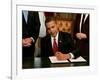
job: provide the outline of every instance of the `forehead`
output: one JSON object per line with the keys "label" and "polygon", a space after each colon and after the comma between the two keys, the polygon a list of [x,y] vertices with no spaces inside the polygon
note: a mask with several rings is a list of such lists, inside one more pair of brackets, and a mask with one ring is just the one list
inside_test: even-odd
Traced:
{"label": "forehead", "polygon": [[51,21],[47,23],[47,27],[55,24],[55,21]]}

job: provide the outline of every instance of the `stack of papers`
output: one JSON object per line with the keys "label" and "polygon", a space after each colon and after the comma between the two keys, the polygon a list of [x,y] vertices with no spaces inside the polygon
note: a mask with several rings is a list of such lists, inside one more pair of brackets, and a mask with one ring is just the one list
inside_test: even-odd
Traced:
{"label": "stack of papers", "polygon": [[53,63],[68,63],[70,62],[68,61],[73,62],[86,62],[86,60],[82,57],[81,56],[75,59],[69,59],[69,60],[70,61],[67,60],[59,60],[54,56],[50,56],[49,58],[52,64]]}
{"label": "stack of papers", "polygon": [[66,60],[59,60],[54,56],[53,56],[49,57],[49,58],[52,64],[53,63],[65,63],[70,61]]}
{"label": "stack of papers", "polygon": [[71,62],[86,62],[86,60],[82,57],[81,56],[75,59],[70,59]]}

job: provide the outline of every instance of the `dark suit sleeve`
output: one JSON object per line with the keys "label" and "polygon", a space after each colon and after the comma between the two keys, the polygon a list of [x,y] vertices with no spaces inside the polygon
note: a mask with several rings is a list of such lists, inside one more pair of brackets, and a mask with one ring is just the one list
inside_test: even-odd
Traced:
{"label": "dark suit sleeve", "polygon": [[75,57],[75,58],[79,56],[79,50],[76,48],[75,47],[74,41],[71,36],[70,34],[66,33],[61,33],[63,34],[59,36],[62,36],[60,38],[62,42],[59,44],[59,48],[62,53],[67,54],[71,52]]}
{"label": "dark suit sleeve", "polygon": [[72,54],[74,55],[74,58],[76,58],[80,56],[80,54],[78,53],[80,53],[78,48],[76,46],[74,42],[74,41],[70,35],[69,36],[69,41],[70,49],[69,49]]}
{"label": "dark suit sleeve", "polygon": [[42,57],[46,57],[46,38],[44,37],[42,38],[41,39],[41,52],[40,56]]}
{"label": "dark suit sleeve", "polygon": [[55,55],[54,54],[52,49],[51,38],[50,40],[50,35],[46,35],[44,38],[41,38],[41,56],[43,57],[47,57]]}
{"label": "dark suit sleeve", "polygon": [[29,30],[31,36],[31,38],[32,36],[35,41],[36,41],[38,37],[40,28],[40,23],[39,16],[38,12],[35,12],[29,11],[30,15],[30,19],[29,23],[30,21],[29,25],[30,29],[29,28],[30,32]]}
{"label": "dark suit sleeve", "polygon": [[81,14],[77,14],[75,19],[74,23],[73,36],[73,37],[76,41],[77,37],[76,39],[76,33],[80,32],[79,31],[79,28],[80,24]]}

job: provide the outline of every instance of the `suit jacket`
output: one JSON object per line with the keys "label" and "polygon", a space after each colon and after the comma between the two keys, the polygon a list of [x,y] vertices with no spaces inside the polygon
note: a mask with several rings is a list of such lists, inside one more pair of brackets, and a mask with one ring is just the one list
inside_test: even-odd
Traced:
{"label": "suit jacket", "polygon": [[[87,35],[87,39],[83,40],[89,42],[89,14],[87,18],[84,23],[83,21],[82,23],[81,32],[86,34]],[[79,27],[80,24],[81,14],[77,14],[76,16],[74,28],[74,36],[75,36],[77,32],[78,34],[79,30],[80,25]],[[77,38],[76,37],[76,39],[77,39]]]}
{"label": "suit jacket", "polygon": [[34,43],[31,43],[33,44],[29,47],[21,47],[23,48],[22,51],[23,57],[31,57],[35,55],[33,55],[35,48],[35,43],[38,37],[39,33],[40,25],[39,16],[38,12],[28,11],[28,13],[27,24],[24,17],[24,15],[22,12],[22,37],[23,39],[26,38],[32,37],[34,39]]}
{"label": "suit jacket", "polygon": [[[74,43],[70,35],[70,34],[63,32],[59,32],[58,39],[58,50],[63,53],[66,54],[70,52],[72,52],[75,57],[79,56],[79,54],[77,50],[75,50]],[[54,54],[52,48],[51,40],[51,36],[49,35],[47,35],[47,36],[41,39],[41,56],[44,57],[53,56]]]}
{"label": "suit jacket", "polygon": [[38,38],[40,27],[39,15],[38,12],[28,11],[28,18],[27,23],[26,23],[23,13],[22,14],[22,37],[25,38],[29,37],[33,37],[36,42],[37,37]]}
{"label": "suit jacket", "polygon": [[[76,41],[76,46],[79,48],[81,56],[88,56],[89,57],[89,25],[90,27],[89,23],[90,25],[89,20],[89,16],[90,18],[89,14],[88,16],[84,23],[82,21],[83,24],[82,25],[81,32],[86,34],[87,36],[87,38],[85,39],[80,40],[76,38],[76,33],[80,32],[79,31],[79,28],[81,16],[81,14],[77,14],[74,27],[74,38]],[[89,58],[87,59],[89,60]]]}

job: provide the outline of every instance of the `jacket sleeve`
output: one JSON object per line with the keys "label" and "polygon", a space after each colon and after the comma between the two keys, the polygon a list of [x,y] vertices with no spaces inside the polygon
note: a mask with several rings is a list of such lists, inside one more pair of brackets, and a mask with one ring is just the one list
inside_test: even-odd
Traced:
{"label": "jacket sleeve", "polygon": [[37,39],[39,34],[40,27],[40,23],[39,16],[38,12],[34,12],[30,11],[30,24],[29,22],[30,26],[29,24],[30,30],[29,28],[30,32],[29,30],[31,36],[35,41],[35,43]]}

